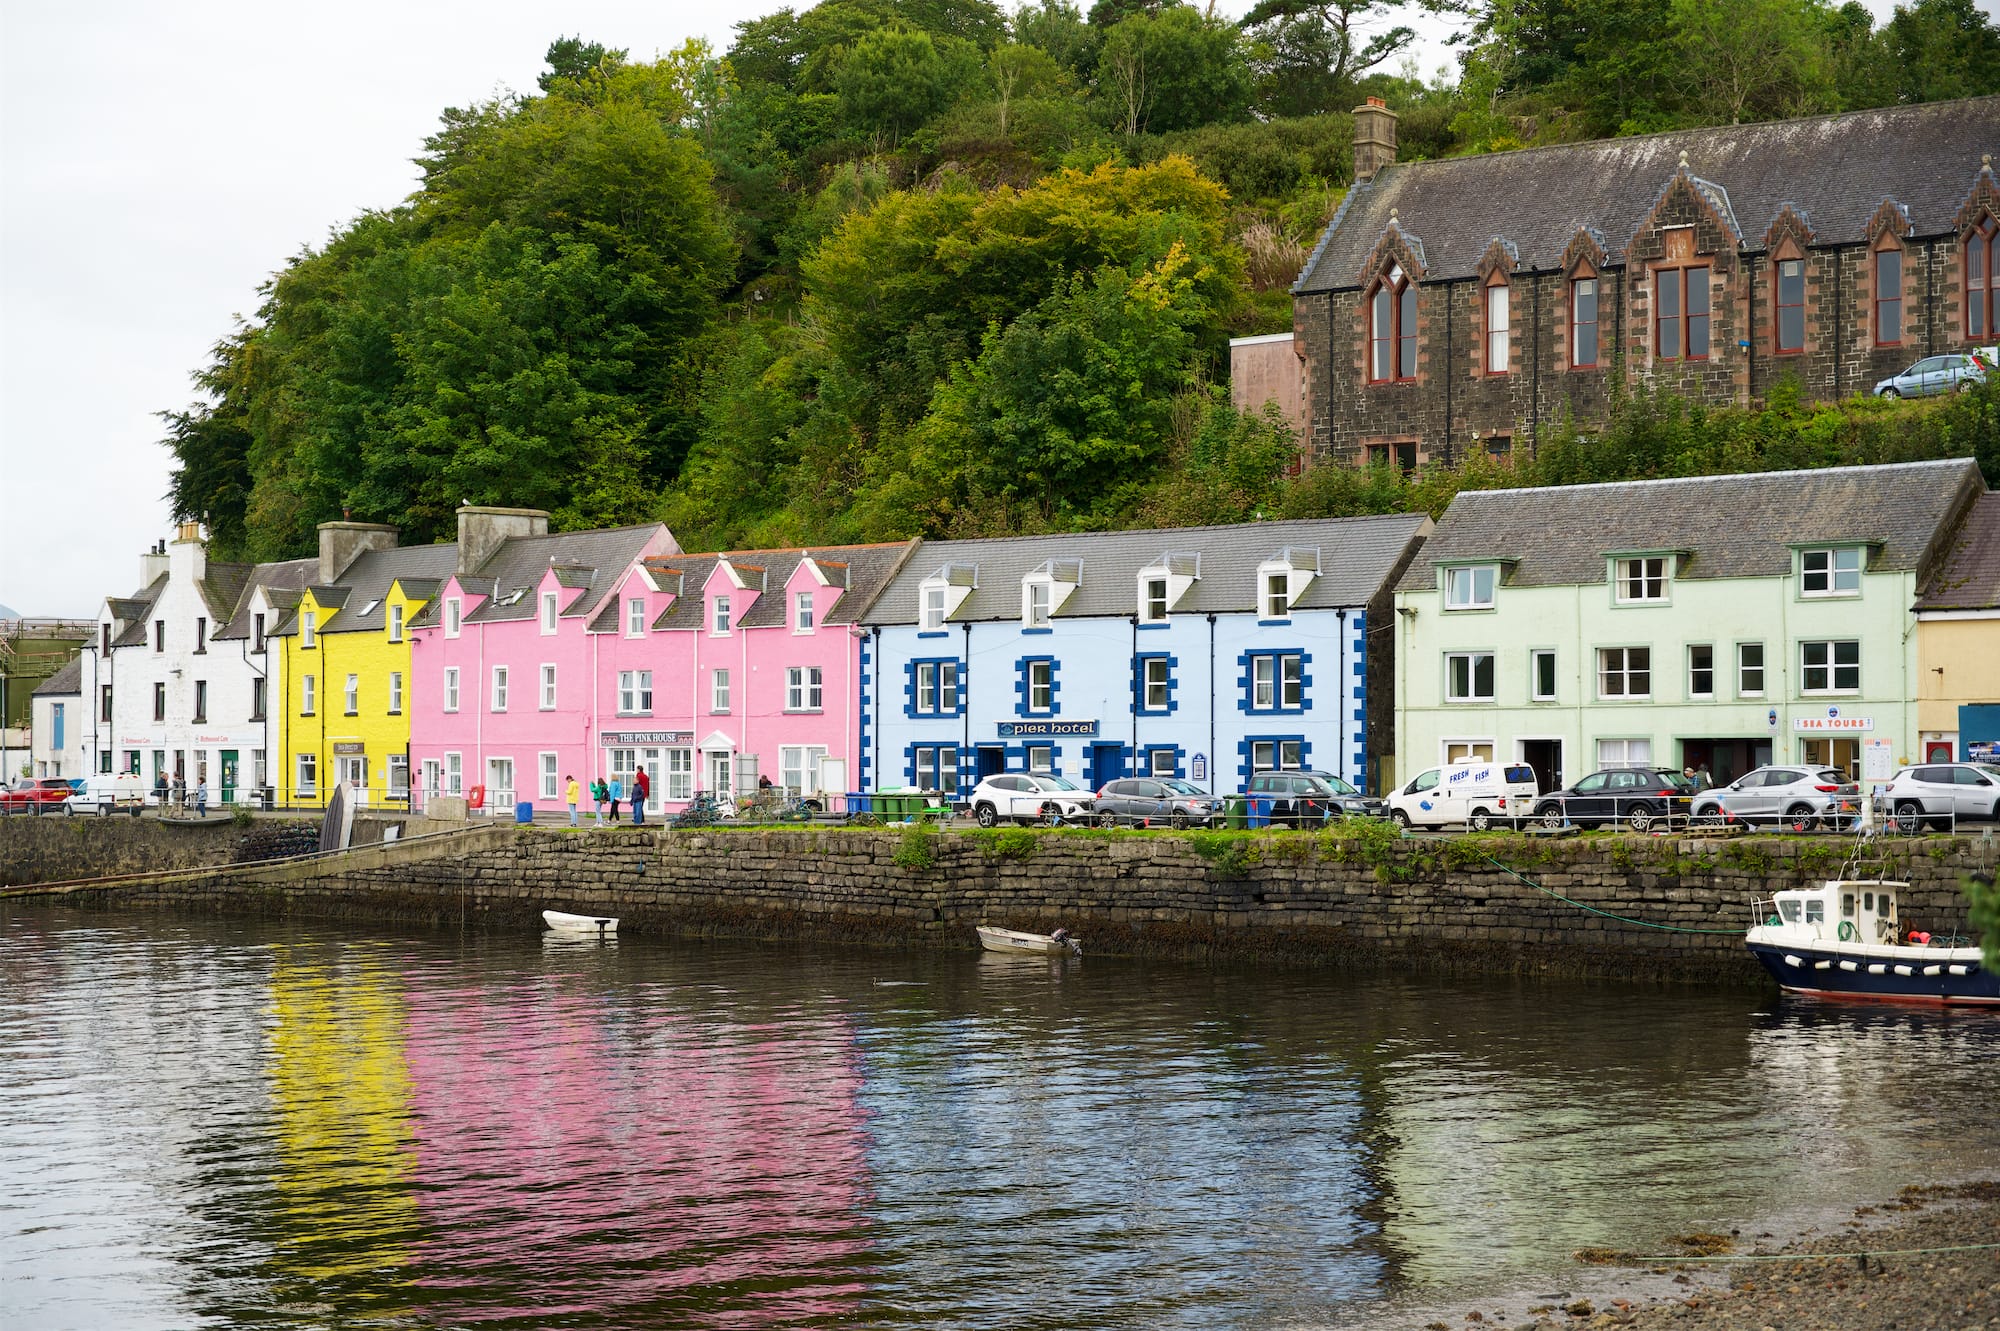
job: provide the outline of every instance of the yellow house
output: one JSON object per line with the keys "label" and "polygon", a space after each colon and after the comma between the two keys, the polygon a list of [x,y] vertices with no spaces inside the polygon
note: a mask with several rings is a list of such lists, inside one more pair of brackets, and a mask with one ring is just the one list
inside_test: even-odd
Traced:
{"label": "yellow house", "polygon": [[[1917,701],[1921,753],[1907,755],[1911,761],[1963,760],[1974,755],[1972,745],[2000,745],[2000,491],[1979,496],[1935,572],[1922,589],[1915,605],[1918,672]],[[1980,750],[1980,756],[2000,753],[1998,747]]]}
{"label": "yellow house", "polygon": [[276,675],[282,684],[280,762],[274,775],[280,802],[295,807],[323,807],[334,782],[342,783],[361,807],[404,806],[408,802],[411,692],[411,640],[406,628],[456,567],[456,544],[398,548],[393,527],[343,522],[320,525],[320,579],[300,592],[297,604],[272,636],[283,662]]}

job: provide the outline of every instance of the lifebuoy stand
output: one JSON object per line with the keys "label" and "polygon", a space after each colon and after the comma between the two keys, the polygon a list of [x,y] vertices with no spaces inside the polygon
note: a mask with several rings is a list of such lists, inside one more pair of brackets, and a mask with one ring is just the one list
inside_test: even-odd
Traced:
{"label": "lifebuoy stand", "polygon": [[486,788],[482,785],[473,785],[468,792],[468,809],[483,809],[485,800]]}

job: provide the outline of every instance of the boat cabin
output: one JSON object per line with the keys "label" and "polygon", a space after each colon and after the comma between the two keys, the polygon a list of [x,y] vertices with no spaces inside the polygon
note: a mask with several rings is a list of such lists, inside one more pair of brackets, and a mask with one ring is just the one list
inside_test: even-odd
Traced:
{"label": "boat cabin", "polygon": [[1783,940],[1800,942],[1829,941],[1893,944],[1899,940],[1896,898],[1898,889],[1907,888],[1905,883],[1874,880],[1832,880],[1814,888],[1777,892],[1764,912],[1766,926],[1780,931]]}

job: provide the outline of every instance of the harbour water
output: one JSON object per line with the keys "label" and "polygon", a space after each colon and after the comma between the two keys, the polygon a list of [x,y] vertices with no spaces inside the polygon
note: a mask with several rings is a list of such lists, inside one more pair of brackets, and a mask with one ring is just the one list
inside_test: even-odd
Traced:
{"label": "harbour water", "polygon": [[1553,985],[986,956],[550,937],[9,907],[0,918],[0,1299],[8,1328],[348,1327],[1307,1327],[1351,1324],[1371,1308],[1559,1280],[1585,1245],[1653,1251],[1671,1235],[1849,1206],[2000,1166],[2000,1117],[1992,1114],[2000,1016],[1812,1004],[1744,991]]}

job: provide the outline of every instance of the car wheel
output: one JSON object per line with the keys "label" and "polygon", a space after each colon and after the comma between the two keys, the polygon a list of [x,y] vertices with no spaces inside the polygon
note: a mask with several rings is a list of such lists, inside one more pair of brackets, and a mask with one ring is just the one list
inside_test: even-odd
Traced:
{"label": "car wheel", "polygon": [[1632,831],[1643,834],[1649,830],[1654,820],[1655,814],[1649,805],[1641,804],[1631,809],[1628,815],[1628,823]]}
{"label": "car wheel", "polygon": [[1878,396],[1892,400],[1899,399],[1901,395],[1900,391],[1893,386],[1882,389]]}
{"label": "car wheel", "polygon": [[1169,816],[1168,822],[1171,829],[1175,831],[1184,831],[1188,829],[1191,821],[1188,812],[1181,810],[1174,810]]}
{"label": "car wheel", "polygon": [[1059,807],[1053,804],[1045,804],[1040,811],[1040,820],[1044,826],[1051,827],[1061,826],[1064,820]]}
{"label": "car wheel", "polygon": [[1407,813],[1401,809],[1394,809],[1391,814],[1393,821],[1402,829],[1407,830],[1412,825]]}
{"label": "car wheel", "polygon": [[1552,829],[1563,827],[1565,819],[1564,813],[1560,806],[1550,805],[1540,810],[1537,816],[1544,827]]}
{"label": "car wheel", "polygon": [[975,813],[975,820],[981,828],[992,828],[997,824],[998,818],[993,805],[982,803],[977,806]]}
{"label": "car wheel", "polygon": [[1921,805],[1914,801],[1906,801],[1896,806],[1895,813],[1895,826],[1897,831],[1905,835],[1914,835],[1921,830],[1923,822]]}
{"label": "car wheel", "polygon": [[1492,818],[1490,812],[1482,807],[1474,810],[1468,820],[1468,826],[1471,831],[1478,832],[1484,832],[1490,830],[1492,823]]}
{"label": "car wheel", "polygon": [[75,807],[70,803],[66,801],[63,805],[63,811],[66,817],[74,817],[76,812]]}
{"label": "car wheel", "polygon": [[1722,824],[1723,820],[1719,806],[1711,806],[1694,810],[1690,813],[1690,822],[1694,825],[1708,827],[1718,826]]}
{"label": "car wheel", "polygon": [[1969,378],[1962,378],[1955,383],[1954,391],[1961,393],[1968,392],[1976,386],[1975,381]]}
{"label": "car wheel", "polygon": [[1099,827],[1107,830],[1115,828],[1117,824],[1117,815],[1111,811],[1107,810],[1098,812],[1096,820]]}
{"label": "car wheel", "polygon": [[1795,804],[1786,811],[1785,821],[1791,824],[1795,831],[1806,831],[1816,829],[1819,825],[1820,819],[1811,806],[1804,804]]}

